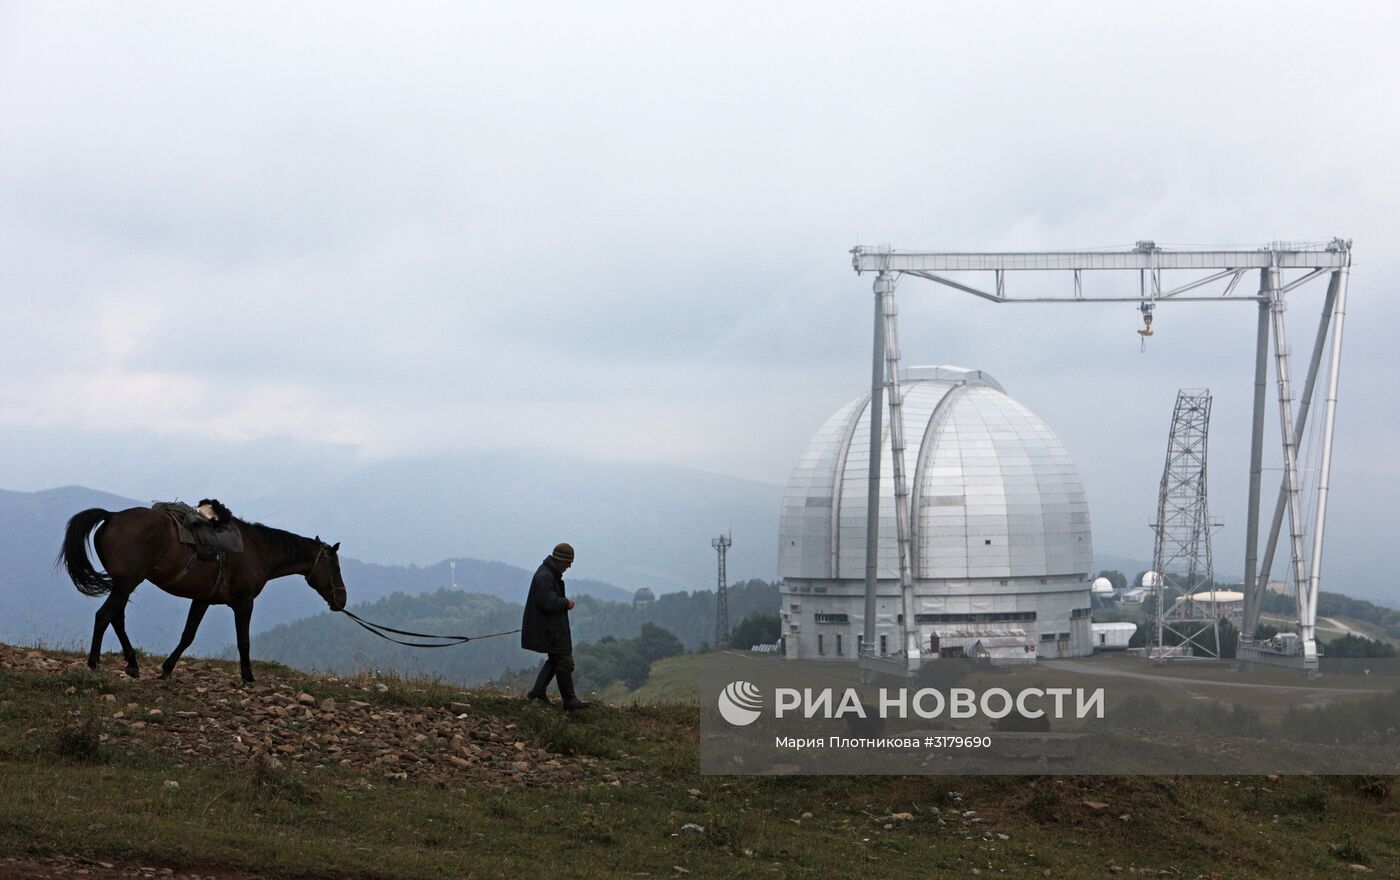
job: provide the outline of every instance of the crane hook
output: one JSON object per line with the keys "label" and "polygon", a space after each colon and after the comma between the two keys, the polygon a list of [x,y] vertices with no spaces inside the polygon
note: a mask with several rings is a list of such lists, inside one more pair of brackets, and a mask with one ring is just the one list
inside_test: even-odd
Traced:
{"label": "crane hook", "polygon": [[1139,307],[1143,320],[1144,327],[1136,332],[1142,337],[1140,350],[1145,352],[1146,338],[1153,335],[1152,327],[1154,303],[1149,302],[1143,302]]}

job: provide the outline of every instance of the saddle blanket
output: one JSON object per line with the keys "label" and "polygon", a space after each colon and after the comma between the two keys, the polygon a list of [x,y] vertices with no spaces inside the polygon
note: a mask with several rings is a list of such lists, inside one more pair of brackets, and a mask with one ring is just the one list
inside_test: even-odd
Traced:
{"label": "saddle blanket", "polygon": [[[221,554],[243,552],[243,539],[226,508],[216,502],[209,504],[203,501],[198,509],[179,501],[173,502],[153,502],[152,509],[169,514],[175,523],[180,542],[194,547],[200,559],[212,559]],[[205,513],[206,509],[219,518],[212,517]]]}

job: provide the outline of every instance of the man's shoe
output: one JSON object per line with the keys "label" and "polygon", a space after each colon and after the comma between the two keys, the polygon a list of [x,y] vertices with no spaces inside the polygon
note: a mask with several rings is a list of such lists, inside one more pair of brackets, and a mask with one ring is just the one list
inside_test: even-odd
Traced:
{"label": "man's shoe", "polygon": [[548,686],[555,675],[555,664],[553,660],[547,660],[540,668],[536,680],[527,695],[528,699],[537,700],[546,705],[553,704],[547,693]]}
{"label": "man's shoe", "polygon": [[574,687],[572,671],[561,671],[556,673],[564,709],[569,712],[590,707],[591,703],[578,698]]}

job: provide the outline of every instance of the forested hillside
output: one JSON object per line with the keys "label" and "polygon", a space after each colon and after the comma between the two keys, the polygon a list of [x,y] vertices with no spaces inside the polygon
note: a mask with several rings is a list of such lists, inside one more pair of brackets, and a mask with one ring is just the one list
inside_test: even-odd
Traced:
{"label": "forested hillside", "polygon": [[[534,665],[540,656],[520,649],[517,635],[486,639],[455,647],[431,650],[404,647],[373,637],[342,615],[327,613],[275,627],[253,638],[254,659],[277,660],[297,667],[344,673],[368,668],[435,677],[451,682],[474,683],[490,680],[508,669]],[[652,605],[639,607],[580,595],[571,616],[574,644],[599,641],[608,635],[621,640],[639,635],[643,624],[652,623],[674,634],[688,651],[714,640],[715,593],[711,590],[662,594]],[[441,590],[421,595],[395,594],[366,605],[351,604],[354,612],[367,619],[401,629],[423,632],[475,635],[518,629],[523,605],[494,597],[455,590]],[[757,612],[774,613],[779,601],[777,585],[756,579],[729,587],[728,605],[731,624]]]}

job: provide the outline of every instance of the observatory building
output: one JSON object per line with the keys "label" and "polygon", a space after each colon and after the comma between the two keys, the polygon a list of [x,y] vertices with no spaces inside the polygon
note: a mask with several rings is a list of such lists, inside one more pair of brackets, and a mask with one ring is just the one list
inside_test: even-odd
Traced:
{"label": "observatory building", "polygon": [[[1089,655],[1093,649],[1090,627],[1090,577],[1093,561],[1088,505],[1076,468],[1060,441],[1038,417],[1005,393],[995,379],[981,371],[943,366],[901,369],[906,473],[910,495],[910,554],[914,591],[914,626],[926,657],[972,652],[977,640],[1021,636],[1026,654],[1043,658]],[[860,654],[864,620],[870,397],[868,393],[835,413],[808,443],[787,485],[781,512],[779,563],[784,657],[795,659],[852,659]],[[875,653],[887,655],[901,650],[902,608],[888,418],[883,439]]]}

